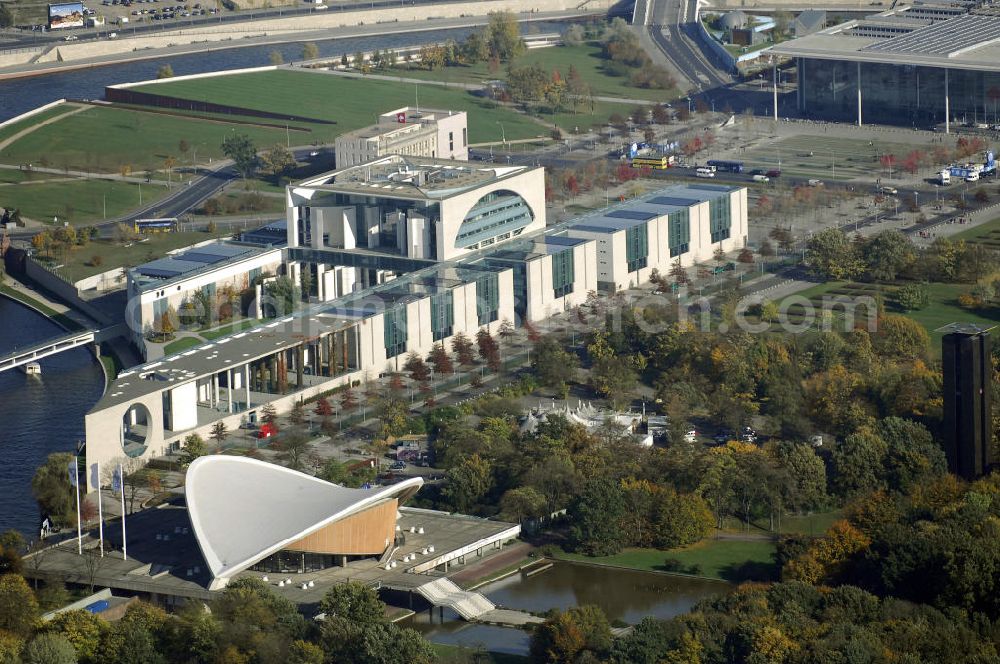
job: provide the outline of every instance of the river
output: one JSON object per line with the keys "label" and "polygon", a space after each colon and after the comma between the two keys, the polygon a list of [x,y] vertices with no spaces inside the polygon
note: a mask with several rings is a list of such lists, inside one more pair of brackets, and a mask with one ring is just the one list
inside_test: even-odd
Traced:
{"label": "river", "polygon": [[[41,376],[28,376],[18,370],[0,371],[0,420],[4,429],[0,438],[0,532],[12,528],[20,530],[31,538],[37,537],[38,510],[31,492],[31,478],[50,452],[74,450],[78,441],[84,438],[84,416],[104,391],[104,375],[102,369],[87,349],[75,349],[41,360],[42,372]],[[0,354],[64,333],[60,327],[32,309],[0,295]]]}
{"label": "river", "polygon": [[[477,591],[501,607],[537,612],[544,612],[554,608],[565,610],[574,606],[595,605],[603,609],[609,620],[635,624],[647,617],[666,619],[688,612],[695,604],[708,597],[726,592],[732,587],[725,582],[621,569],[615,569],[581,564],[557,562],[550,569],[530,577],[516,574],[480,587]],[[529,635],[522,630],[463,622],[455,613],[445,610],[443,622],[437,610],[418,613],[399,624],[418,630],[433,642],[487,649],[491,651],[523,655],[528,653]]]}
{"label": "river", "polygon": [[[58,99],[102,99],[105,87],[109,85],[155,79],[160,67],[168,63],[176,76],[270,65],[270,53],[274,51],[281,53],[285,62],[302,59],[302,46],[301,42],[294,42],[220,50],[204,53],[172,56],[83,69],[0,82],[0,121],[6,120]],[[476,28],[451,29],[315,41],[321,57],[366,51],[400,48],[406,46],[450,40],[461,41]],[[557,22],[537,22],[521,25],[524,32],[561,32],[566,24]]]}

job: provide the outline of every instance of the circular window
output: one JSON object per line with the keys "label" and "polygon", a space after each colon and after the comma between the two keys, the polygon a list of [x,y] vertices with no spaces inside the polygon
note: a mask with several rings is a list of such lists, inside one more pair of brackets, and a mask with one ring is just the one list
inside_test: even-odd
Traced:
{"label": "circular window", "polygon": [[124,415],[122,422],[122,445],[124,453],[130,457],[137,457],[142,455],[146,449],[151,431],[152,419],[148,409],[141,402],[131,405]]}

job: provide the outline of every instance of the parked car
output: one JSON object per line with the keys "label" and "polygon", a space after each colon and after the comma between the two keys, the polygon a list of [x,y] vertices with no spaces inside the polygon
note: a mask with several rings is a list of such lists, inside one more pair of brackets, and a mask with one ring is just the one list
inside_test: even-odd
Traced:
{"label": "parked car", "polygon": [[765,176],[766,175],[770,178],[777,178],[781,176],[781,171],[778,169],[771,169],[765,172]]}
{"label": "parked car", "polygon": [[886,185],[879,187],[878,191],[883,194],[892,196],[896,196],[898,194],[898,190],[891,186]]}

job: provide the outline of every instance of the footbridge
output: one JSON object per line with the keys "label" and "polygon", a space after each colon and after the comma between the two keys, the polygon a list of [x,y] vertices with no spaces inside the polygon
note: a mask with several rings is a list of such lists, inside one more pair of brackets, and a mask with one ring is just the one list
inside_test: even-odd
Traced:
{"label": "footbridge", "polygon": [[448,579],[441,577],[417,587],[414,590],[435,606],[447,607],[453,610],[466,620],[474,620],[496,609],[496,606],[480,593],[464,590]]}
{"label": "footbridge", "polygon": [[120,332],[114,327],[102,330],[85,330],[73,332],[41,342],[31,346],[16,349],[0,357],[0,372],[16,368],[65,351],[88,346],[96,352],[97,344],[116,335]]}

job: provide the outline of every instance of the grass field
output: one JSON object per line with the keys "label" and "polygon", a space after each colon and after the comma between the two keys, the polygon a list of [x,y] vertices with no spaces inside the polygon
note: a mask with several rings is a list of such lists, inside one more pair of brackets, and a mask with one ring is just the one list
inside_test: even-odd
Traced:
{"label": "grass field", "polygon": [[[9,145],[0,152],[0,163],[31,163],[61,169],[117,173],[124,164],[130,166],[133,172],[164,168],[165,159],[172,157],[182,166],[196,151],[200,162],[222,157],[220,146],[223,139],[235,132],[248,134],[260,147],[286,143],[285,129],[255,127],[221,121],[212,121],[133,110],[104,107],[94,107],[70,117],[40,128]],[[292,144],[308,144],[314,142],[320,135],[302,131],[291,131]],[[322,140],[332,140],[337,130],[336,126],[326,126]],[[188,143],[191,155],[184,156],[178,146],[182,140]]]}
{"label": "grass field", "polygon": [[952,241],[964,240],[967,242],[974,242],[986,245],[987,247],[995,250],[1000,248],[1000,216],[998,218],[978,225],[972,228],[957,233],[948,237]]}
{"label": "grass field", "polygon": [[[139,206],[139,184],[106,180],[94,180],[78,179],[70,181],[65,180],[0,187],[0,207],[18,208],[24,218],[51,224],[56,217],[59,223],[68,222],[72,225],[93,223],[123,215]],[[169,193],[166,187],[151,183],[142,188],[142,199],[144,203],[150,203]]]}
{"label": "grass field", "polygon": [[616,555],[601,557],[590,557],[582,554],[562,553],[556,555],[559,559],[649,571],[666,571],[666,560],[677,560],[684,569],[696,565],[700,567],[699,576],[728,581],[743,580],[748,572],[762,578],[770,574],[776,545],[771,540],[736,540],[708,539],[688,547],[667,551],[652,549],[627,549]]}
{"label": "grass field", "polygon": [[0,142],[26,129],[34,126],[48,119],[66,114],[78,108],[78,105],[61,104],[33,115],[18,122],[13,123],[0,129]]}
{"label": "grass field", "polygon": [[[63,260],[59,261],[65,266],[59,269],[60,274],[68,280],[75,281],[119,267],[138,265],[162,256],[168,251],[184,247],[215,237],[225,237],[229,235],[229,231],[220,231],[214,235],[203,232],[185,232],[154,234],[146,236],[143,241],[133,242],[129,246],[110,240],[94,240],[84,247],[77,248]],[[94,256],[101,256],[100,266],[94,266],[89,264]]]}
{"label": "grass field", "polygon": [[[843,518],[843,511],[838,509],[825,512],[819,512],[811,514],[795,515],[790,514],[782,516],[780,526],[776,525],[774,532],[768,530],[769,524],[766,518],[751,524],[750,533],[770,535],[775,534],[803,534],[813,536],[818,536],[822,534],[836,521]],[[739,535],[747,531],[742,520],[730,517],[724,521],[724,531]]]}
{"label": "grass field", "polygon": [[[677,96],[675,90],[653,90],[630,86],[626,77],[612,76],[604,71],[604,62],[600,46],[588,44],[577,46],[560,46],[531,49],[513,62],[515,67],[537,64],[549,72],[558,71],[561,78],[566,79],[571,64],[589,86],[593,95],[629,99],[656,101],[666,101]],[[432,71],[416,67],[410,68],[404,64],[392,71],[404,76],[434,81],[472,83],[478,84],[504,78],[505,71],[490,73],[488,64],[484,62],[472,66],[464,65],[454,66]]]}
{"label": "grass field", "polygon": [[[378,112],[415,103],[416,87],[393,81],[348,78],[332,75],[282,70],[156,84],[155,91],[161,94],[188,99],[205,100],[247,108],[291,114],[338,122],[330,128],[333,134],[341,134],[376,122]],[[508,141],[548,134],[544,127],[525,116],[459,89],[424,85],[419,87],[419,102],[422,107],[469,111],[469,142],[499,141],[501,136],[500,122]]]}
{"label": "grass field", "polygon": [[[60,177],[59,176],[33,171],[25,171],[10,169],[0,169],[0,183],[5,184],[19,184],[29,182],[38,182]],[[0,188],[0,196],[5,189]]]}
{"label": "grass field", "polygon": [[431,646],[434,651],[438,661],[446,663],[458,663],[493,664],[526,664],[532,661],[526,656],[482,651],[470,648],[445,644],[432,643]]}

